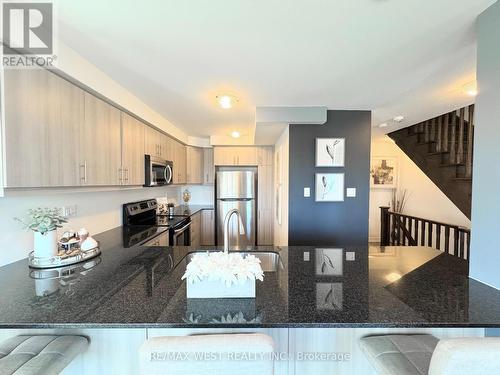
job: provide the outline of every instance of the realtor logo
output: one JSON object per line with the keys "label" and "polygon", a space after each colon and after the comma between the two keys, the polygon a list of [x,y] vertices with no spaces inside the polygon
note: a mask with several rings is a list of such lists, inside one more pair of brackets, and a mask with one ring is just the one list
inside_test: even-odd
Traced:
{"label": "realtor logo", "polygon": [[53,51],[53,3],[3,3],[3,28],[4,54],[43,55],[51,55]]}

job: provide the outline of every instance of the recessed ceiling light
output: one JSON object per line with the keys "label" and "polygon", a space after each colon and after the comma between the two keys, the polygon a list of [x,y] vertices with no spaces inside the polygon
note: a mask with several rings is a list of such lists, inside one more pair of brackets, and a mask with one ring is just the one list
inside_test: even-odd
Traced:
{"label": "recessed ceiling light", "polygon": [[381,128],[387,127],[388,125],[388,123],[382,123],[378,126]]}
{"label": "recessed ceiling light", "polygon": [[395,117],[394,116],[393,120],[398,123],[402,122],[405,118],[403,115],[399,115]]}
{"label": "recessed ceiling light", "polygon": [[240,135],[240,132],[236,131],[233,131],[231,134],[232,137],[236,139],[240,137],[241,133]]}
{"label": "recessed ceiling light", "polygon": [[478,91],[476,82],[474,81],[473,81],[464,85],[463,88],[462,88],[465,93],[470,96],[476,96],[478,95]]}
{"label": "recessed ceiling light", "polygon": [[234,96],[228,95],[221,95],[216,97],[220,107],[224,109],[228,109],[232,108],[234,104],[238,101]]}

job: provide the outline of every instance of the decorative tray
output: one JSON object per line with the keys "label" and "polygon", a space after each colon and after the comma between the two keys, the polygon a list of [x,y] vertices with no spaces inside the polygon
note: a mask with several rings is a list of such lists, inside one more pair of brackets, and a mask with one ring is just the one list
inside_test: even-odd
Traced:
{"label": "decorative tray", "polygon": [[34,252],[31,252],[28,257],[29,267],[42,269],[46,268],[50,268],[61,267],[70,265],[75,264],[87,260],[97,256],[101,253],[99,245],[95,248],[84,251],[79,248],[74,248],[67,251],[60,247],[58,255],[52,257],[42,258],[34,256]]}

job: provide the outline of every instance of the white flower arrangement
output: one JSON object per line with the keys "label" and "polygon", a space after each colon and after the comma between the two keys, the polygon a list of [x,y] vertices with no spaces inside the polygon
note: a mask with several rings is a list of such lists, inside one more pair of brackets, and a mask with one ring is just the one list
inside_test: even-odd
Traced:
{"label": "white flower arrangement", "polygon": [[203,280],[214,281],[223,281],[227,287],[237,284],[242,284],[249,280],[258,280],[263,281],[264,274],[259,259],[252,255],[247,255],[244,257],[239,253],[207,252],[194,255],[190,263],[186,266],[186,271],[182,277],[183,281],[186,278],[188,283],[196,283]]}

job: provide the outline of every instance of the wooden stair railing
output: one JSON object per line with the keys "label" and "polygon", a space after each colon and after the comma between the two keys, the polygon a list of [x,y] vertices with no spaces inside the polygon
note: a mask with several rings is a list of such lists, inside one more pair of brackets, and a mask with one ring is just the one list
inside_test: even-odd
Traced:
{"label": "wooden stair railing", "polygon": [[474,108],[474,104],[442,115],[402,129],[397,130],[388,134],[396,143],[412,160],[443,192],[466,216],[470,219],[473,165]]}
{"label": "wooden stair railing", "polygon": [[380,207],[381,211],[381,246],[425,246],[432,247],[463,259],[469,259],[470,241],[470,230],[456,225],[452,225],[418,217],[392,212],[389,207]]}

